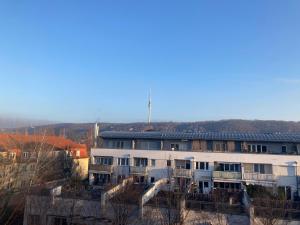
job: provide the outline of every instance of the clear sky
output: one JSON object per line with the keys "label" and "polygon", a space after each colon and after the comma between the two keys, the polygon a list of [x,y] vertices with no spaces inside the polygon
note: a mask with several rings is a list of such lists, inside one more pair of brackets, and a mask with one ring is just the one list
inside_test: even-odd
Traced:
{"label": "clear sky", "polygon": [[235,0],[197,0],[193,1],[159,0],[126,0],[122,1],[100,0],[91,1],[63,0],[38,0],[34,1],[4,0],[0,4],[0,114],[69,122],[95,121],[126,122],[147,120],[147,102],[148,90],[152,88],[153,110],[153,121],[193,121],[226,119],[230,118],[300,120],[300,0],[253,0],[249,1]]}

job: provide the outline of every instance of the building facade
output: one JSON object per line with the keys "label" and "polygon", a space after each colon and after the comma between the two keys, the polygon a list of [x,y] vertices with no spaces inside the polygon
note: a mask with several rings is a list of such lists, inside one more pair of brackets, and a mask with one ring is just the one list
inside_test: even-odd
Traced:
{"label": "building facade", "polygon": [[0,134],[0,190],[23,190],[27,187],[37,183],[63,178],[67,174],[72,172],[74,173],[73,169],[76,170],[78,175],[83,179],[87,178],[88,172],[88,165],[89,159],[86,146],[78,144],[72,141],[62,137],[52,136],[24,135],[16,134]]}
{"label": "building facade", "polygon": [[300,153],[300,135],[294,134],[266,134],[244,133],[173,133],[148,131],[150,132],[102,132],[98,138],[98,147],[91,149],[91,156],[89,170],[89,180],[91,185],[100,187],[109,183],[116,183],[126,177],[133,176],[136,182],[143,183],[152,183],[162,178],[169,178],[175,189],[183,190],[193,184],[199,193],[208,193],[213,189],[218,188],[233,191],[239,190],[246,184],[260,185],[271,188],[275,191],[279,190],[283,191],[288,199],[293,199],[299,195]]}

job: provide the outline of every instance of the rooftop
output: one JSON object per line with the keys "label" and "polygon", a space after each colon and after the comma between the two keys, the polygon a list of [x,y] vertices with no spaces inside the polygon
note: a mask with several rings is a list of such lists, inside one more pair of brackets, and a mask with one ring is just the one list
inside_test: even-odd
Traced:
{"label": "rooftop", "polygon": [[79,150],[80,150],[80,157],[88,157],[87,151],[87,147],[85,145],[79,144],[69,139],[59,136],[37,135],[33,135],[13,134],[1,133],[0,136],[0,151],[4,152],[8,150],[18,152],[20,151],[20,149],[27,145],[29,145],[33,143],[36,144],[40,144],[42,147],[42,144],[47,144],[57,149],[74,151]]}
{"label": "rooftop", "polygon": [[125,132],[109,131],[105,131],[100,134],[100,137],[104,138],[119,139],[142,139],[175,140],[220,140],[243,141],[248,141],[271,142],[295,142],[300,143],[300,134],[296,133],[250,133],[244,132],[246,133],[238,132],[195,132],[191,133],[177,132],[159,132],[155,131],[139,132]]}

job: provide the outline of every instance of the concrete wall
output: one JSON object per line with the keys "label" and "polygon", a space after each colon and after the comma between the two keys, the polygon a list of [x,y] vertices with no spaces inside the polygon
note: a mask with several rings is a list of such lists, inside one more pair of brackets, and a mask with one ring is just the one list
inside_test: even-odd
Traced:
{"label": "concrete wall", "polygon": [[[24,218],[23,225],[28,225],[28,215],[39,215],[41,224],[48,225],[53,217],[53,215],[58,216],[66,217],[69,221],[78,222],[77,218],[79,217],[84,218],[89,217],[97,219],[101,217],[100,206],[100,201],[91,201],[76,199],[70,199],[58,197],[42,196],[28,196],[26,199],[26,204],[24,214]],[[91,224],[95,224],[93,220],[90,220]]]}

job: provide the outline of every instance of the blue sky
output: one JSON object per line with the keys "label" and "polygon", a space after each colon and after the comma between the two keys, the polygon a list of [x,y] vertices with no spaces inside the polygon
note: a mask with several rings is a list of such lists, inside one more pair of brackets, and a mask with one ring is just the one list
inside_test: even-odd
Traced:
{"label": "blue sky", "polygon": [[148,90],[152,88],[153,110],[153,121],[193,121],[227,119],[231,118],[256,119],[300,120],[300,0],[257,0],[245,1],[222,0],[218,1],[206,0],[187,1],[165,0],[88,1],[48,0],[26,1],[9,0],[0,2],[0,114],[4,115],[69,122],[102,121],[118,122],[147,121],[147,102]]}

